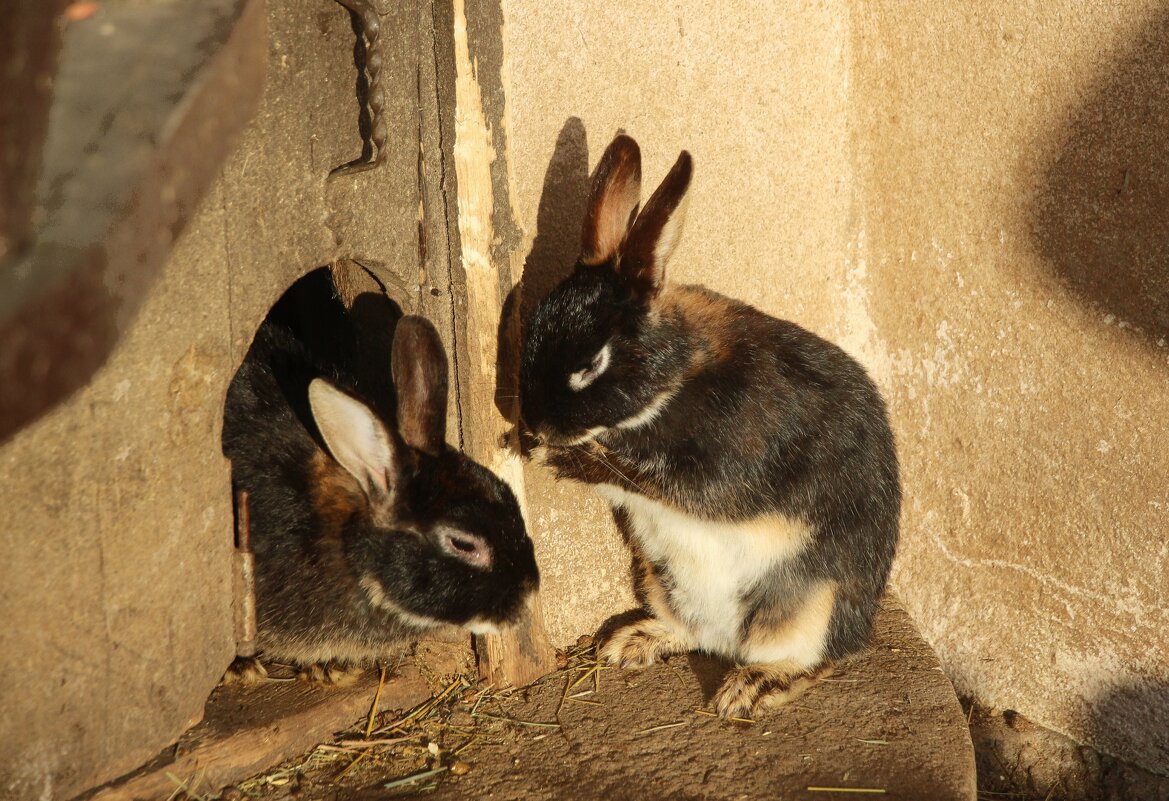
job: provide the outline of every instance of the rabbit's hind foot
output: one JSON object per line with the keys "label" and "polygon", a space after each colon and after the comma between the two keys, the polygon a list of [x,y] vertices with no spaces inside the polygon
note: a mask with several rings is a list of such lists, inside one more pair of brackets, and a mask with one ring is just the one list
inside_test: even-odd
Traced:
{"label": "rabbit's hind foot", "polygon": [[832,673],[833,665],[827,664],[811,671],[793,662],[753,664],[735,667],[728,674],[714,697],[714,707],[721,718],[748,718],[755,712],[766,708],[784,705],[794,700],[815,684]]}
{"label": "rabbit's hind foot", "polygon": [[223,685],[234,685],[249,686],[264,682],[268,677],[268,671],[258,658],[254,657],[237,657],[228,668],[223,677],[222,681]]}
{"label": "rabbit's hind foot", "polygon": [[345,687],[354,684],[362,674],[363,670],[360,666],[331,662],[319,662],[298,666],[297,673],[297,679],[319,686]]}

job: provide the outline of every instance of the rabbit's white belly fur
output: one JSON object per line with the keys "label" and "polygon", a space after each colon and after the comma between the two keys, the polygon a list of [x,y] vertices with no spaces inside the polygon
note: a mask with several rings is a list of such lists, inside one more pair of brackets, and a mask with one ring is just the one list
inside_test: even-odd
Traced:
{"label": "rabbit's white belly fur", "polygon": [[646,558],[667,568],[673,580],[669,603],[676,616],[691,629],[689,633],[699,649],[732,657],[738,656],[744,611],[742,598],[768,571],[801,551],[810,539],[811,531],[805,523],[776,514],[737,522],[710,521],[691,516],[673,507],[611,485],[597,485],[597,491],[613,505],[623,507],[628,515],[634,537]]}

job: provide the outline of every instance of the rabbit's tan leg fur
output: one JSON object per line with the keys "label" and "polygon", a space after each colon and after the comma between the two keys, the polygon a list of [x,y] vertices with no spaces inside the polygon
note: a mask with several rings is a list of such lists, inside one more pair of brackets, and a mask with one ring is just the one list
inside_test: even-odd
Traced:
{"label": "rabbit's tan leg fur", "polygon": [[717,712],[724,717],[748,717],[755,709],[787,703],[832,671],[832,666],[823,659],[825,643],[835,604],[837,588],[833,582],[824,582],[806,595],[795,614],[761,613],[751,622],[739,656],[746,663],[732,669],[714,699]]}
{"label": "rabbit's tan leg fur", "polygon": [[[603,661],[625,668],[645,668],[664,657],[693,650],[697,645],[685,628],[675,617],[669,605],[667,594],[653,565],[646,561],[635,547],[634,552],[634,572],[635,594],[648,610],[643,618],[615,630],[601,646],[598,653]],[[616,515],[618,526],[624,531],[629,523],[622,509]]]}
{"label": "rabbit's tan leg fur", "polygon": [[716,712],[723,718],[747,718],[757,709],[782,705],[792,701],[820,680],[832,673],[832,665],[826,665],[810,673],[803,667],[793,662],[786,663],[754,664],[737,667],[731,670],[713,699]]}
{"label": "rabbit's tan leg fur", "polygon": [[692,650],[693,644],[675,628],[654,617],[647,617],[616,629],[601,646],[598,653],[602,661],[625,668],[638,669],[648,667],[663,657]]}

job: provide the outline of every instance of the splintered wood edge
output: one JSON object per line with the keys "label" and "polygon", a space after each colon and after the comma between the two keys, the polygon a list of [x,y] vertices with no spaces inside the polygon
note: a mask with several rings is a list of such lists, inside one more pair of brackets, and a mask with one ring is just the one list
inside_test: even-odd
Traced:
{"label": "splintered wood edge", "polygon": [[[159,758],[138,772],[95,793],[88,801],[131,801],[148,798],[168,798],[177,788],[175,779],[188,783],[200,792],[214,793],[226,786],[245,779],[308,750],[369,714],[378,686],[376,673],[370,671],[357,686],[346,688],[314,688],[299,682],[273,683],[254,688],[220,688],[208,702],[206,719],[183,737],[172,759]],[[403,665],[401,674],[386,682],[379,699],[378,710],[407,708],[431,696],[430,687],[414,666]],[[232,726],[230,707],[244,703],[273,707],[273,716],[251,725]]]}
{"label": "splintered wood edge", "polygon": [[481,678],[500,688],[509,687],[521,687],[531,683],[555,669],[555,653],[543,625],[542,607],[538,595],[533,594],[523,615],[516,625],[496,635],[483,635],[475,638]]}
{"label": "splintered wood edge", "polygon": [[[509,423],[495,411],[493,401],[497,383],[498,320],[502,305],[499,274],[493,261],[495,197],[490,166],[497,156],[492,131],[485,114],[483,98],[470,53],[466,0],[454,0],[451,34],[454,54],[456,111],[452,161],[457,179],[457,217],[461,262],[466,279],[465,342],[467,358],[460,368],[471,402],[460,407],[469,455],[492,468],[510,484],[522,507],[525,502],[522,467],[499,446]],[[498,635],[481,635],[476,642],[481,675],[498,686],[528,684],[553,669],[555,654],[545,630],[540,600],[533,594],[526,611],[517,624]]]}

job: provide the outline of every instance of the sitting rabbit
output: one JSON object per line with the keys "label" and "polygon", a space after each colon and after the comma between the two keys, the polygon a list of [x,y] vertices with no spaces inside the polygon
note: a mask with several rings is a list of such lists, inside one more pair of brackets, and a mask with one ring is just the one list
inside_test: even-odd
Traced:
{"label": "sitting rabbit", "polygon": [[599,648],[602,659],[624,667],[642,667],[670,654],[701,650],[736,663],[714,698],[719,715],[744,716],[761,706],[787,700],[867,643],[898,540],[900,489],[896,454],[883,399],[861,366],[838,347],[799,327],[704,288],[667,283],[667,267],[682,228],[693,161],[685,151],[640,213],[640,154],[636,142],[622,134],[607,148],[594,175],[583,227],[581,254],[572,274],[539,303],[525,332],[521,362],[521,423],[540,446],[535,452],[563,476],[590,483],[609,501],[634,550],[640,617],[613,631]]}
{"label": "sitting rabbit", "polygon": [[403,316],[393,331],[391,363],[377,362],[390,348],[358,333],[347,309],[336,296],[327,269],[322,268],[294,285],[266,318],[227,393],[222,448],[231,461],[236,492],[246,491],[250,510],[250,538],[254,553],[258,647],[265,658],[301,667],[315,677],[338,678],[337,666],[361,666],[393,655],[396,649],[428,628],[451,623],[479,633],[513,621],[538,583],[537,566],[517,501],[505,482],[446,444],[447,359],[436,329],[421,317]]}

